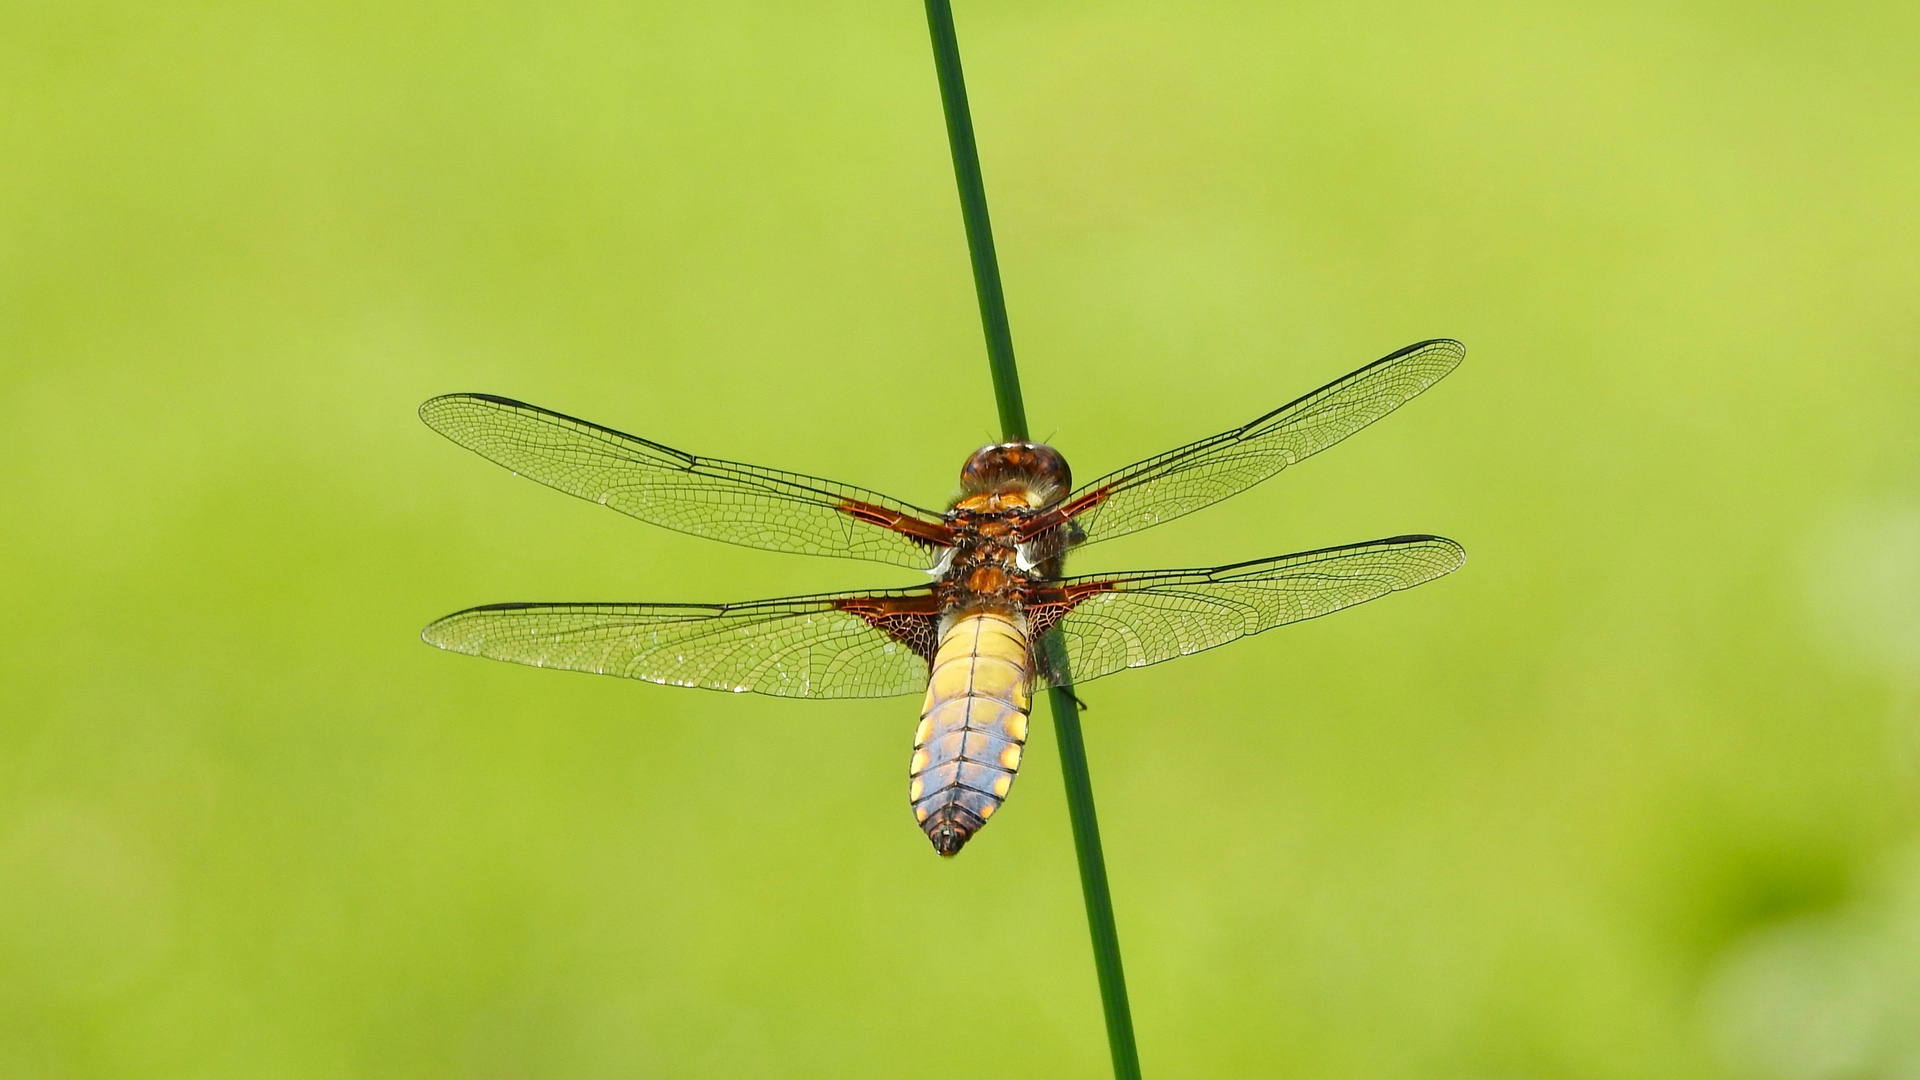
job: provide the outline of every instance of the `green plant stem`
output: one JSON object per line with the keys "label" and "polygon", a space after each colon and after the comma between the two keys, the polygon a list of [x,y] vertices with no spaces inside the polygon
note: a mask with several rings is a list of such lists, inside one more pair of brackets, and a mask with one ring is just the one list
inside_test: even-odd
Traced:
{"label": "green plant stem", "polygon": [[1121,953],[1106,872],[1079,715],[1079,705],[1068,685],[1050,688],[1049,699],[1061,761],[1071,825],[1099,983],[1111,1058],[1117,1080],[1139,1080],[1141,1075],[1124,978]]}
{"label": "green plant stem", "polygon": [[1028,432],[1008,320],[950,4],[947,0],[925,0],[948,134],[1002,432],[1006,441],[1026,441]]}
{"label": "green plant stem", "polygon": [[[1007,441],[1025,441],[1028,431],[1013,349],[949,0],[925,0],[944,110],[1003,436]],[[1049,691],[1049,699],[1060,753],[1071,826],[1086,909],[1111,1056],[1116,1080],[1139,1080],[1140,1072],[1124,978],[1121,954],[1100,839],[1077,702],[1065,677]],[[1051,632],[1041,645],[1057,673],[1069,674],[1058,634]]]}

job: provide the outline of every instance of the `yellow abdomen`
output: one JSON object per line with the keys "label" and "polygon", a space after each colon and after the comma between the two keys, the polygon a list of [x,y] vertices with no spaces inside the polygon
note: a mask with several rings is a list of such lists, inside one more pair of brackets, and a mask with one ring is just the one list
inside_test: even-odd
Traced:
{"label": "yellow abdomen", "polygon": [[941,856],[953,856],[1005,800],[1018,768],[1026,738],[1031,705],[1029,640],[1024,619],[992,611],[960,616],[943,635],[934,660],[910,769],[910,796],[916,817]]}

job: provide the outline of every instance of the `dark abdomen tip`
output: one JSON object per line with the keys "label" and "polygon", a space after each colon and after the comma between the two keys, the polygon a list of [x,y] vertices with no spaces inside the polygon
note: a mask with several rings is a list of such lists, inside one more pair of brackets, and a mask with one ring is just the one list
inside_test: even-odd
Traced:
{"label": "dark abdomen tip", "polygon": [[923,829],[939,855],[949,857],[956,855],[978,828],[981,822],[961,807],[949,804],[934,811],[922,824]]}

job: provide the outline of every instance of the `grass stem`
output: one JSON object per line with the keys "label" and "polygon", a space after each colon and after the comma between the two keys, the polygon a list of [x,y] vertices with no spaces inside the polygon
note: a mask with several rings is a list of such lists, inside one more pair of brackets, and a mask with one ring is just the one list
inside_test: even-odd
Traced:
{"label": "grass stem", "polygon": [[[939,83],[1003,437],[1009,441],[1026,441],[1028,430],[986,200],[949,0],[925,0]],[[1068,685],[1050,689],[1049,699],[1060,753],[1071,826],[1092,943],[1115,1080],[1139,1080],[1140,1072],[1109,885],[1106,873],[1077,702]],[[1057,671],[1068,671],[1058,635],[1043,643]]]}
{"label": "grass stem", "polygon": [[1003,438],[1009,441],[1026,441],[1028,432],[1004,298],[950,4],[947,0],[925,0],[944,112],[969,249]]}

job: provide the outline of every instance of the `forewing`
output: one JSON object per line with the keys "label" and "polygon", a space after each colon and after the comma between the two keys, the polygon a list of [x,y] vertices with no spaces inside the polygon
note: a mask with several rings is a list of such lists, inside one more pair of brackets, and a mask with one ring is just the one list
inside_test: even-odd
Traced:
{"label": "forewing", "polygon": [[449,650],[534,666],[607,674],[664,684],[789,697],[832,698],[880,697],[924,692],[929,666],[919,650],[935,631],[937,620],[928,588],[884,592],[798,597],[725,605],[556,603],[487,605],[452,614],[429,625],[421,635],[429,643]]}
{"label": "forewing", "polygon": [[1047,603],[1037,603],[1029,613],[1037,629],[1056,628],[1072,681],[1081,682],[1132,667],[1141,667],[1213,648],[1238,638],[1323,615],[1441,577],[1464,564],[1464,550],[1452,540],[1431,536],[1405,536],[1209,569],[1158,571],[1064,579]]}
{"label": "forewing", "polygon": [[1380,419],[1432,385],[1459,364],[1466,350],[1458,341],[1439,339],[1415,344],[1371,364],[1243,426],[1165,453],[1095,480],[1074,492],[1064,503],[1062,512],[1072,517],[1087,544],[1131,533],[1178,517],[1243,491]]}
{"label": "forewing", "polygon": [[447,438],[517,473],[557,489],[667,528],[746,546],[778,551],[864,559],[917,568],[927,568],[946,534],[941,515],[850,485],[744,464],[699,457],[591,423],[509,399],[477,394],[454,394],[431,399],[419,409],[424,422]]}

